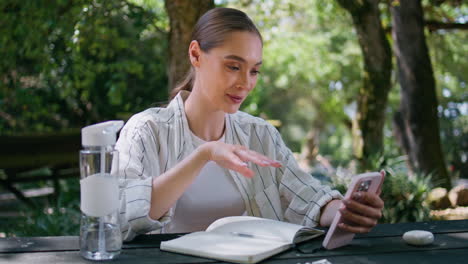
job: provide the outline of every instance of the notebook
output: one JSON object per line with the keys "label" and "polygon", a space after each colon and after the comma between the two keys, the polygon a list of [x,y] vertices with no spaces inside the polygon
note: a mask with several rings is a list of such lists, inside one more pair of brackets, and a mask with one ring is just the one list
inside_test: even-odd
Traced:
{"label": "notebook", "polygon": [[172,240],[161,242],[161,250],[237,263],[256,263],[269,257],[286,250],[293,246],[294,244],[308,240],[324,234],[323,230],[301,226],[301,225],[249,216],[232,216],[221,218],[214,222],[204,231],[194,232]]}

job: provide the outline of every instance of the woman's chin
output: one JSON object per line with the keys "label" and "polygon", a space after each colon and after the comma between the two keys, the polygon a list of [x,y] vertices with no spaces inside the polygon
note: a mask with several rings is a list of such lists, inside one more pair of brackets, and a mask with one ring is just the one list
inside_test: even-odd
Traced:
{"label": "woman's chin", "polygon": [[232,106],[228,107],[227,106],[224,110],[224,112],[225,112],[229,114],[233,114],[236,113],[239,109],[239,107],[237,106],[234,107]]}
{"label": "woman's chin", "polygon": [[238,110],[238,108],[234,110],[225,111],[226,113],[231,114],[235,114]]}

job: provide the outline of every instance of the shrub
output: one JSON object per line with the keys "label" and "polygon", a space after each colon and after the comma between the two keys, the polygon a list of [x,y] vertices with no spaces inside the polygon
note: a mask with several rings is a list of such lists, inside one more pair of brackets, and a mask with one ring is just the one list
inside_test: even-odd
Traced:
{"label": "shrub", "polygon": [[[36,198],[36,208],[32,209],[23,204],[18,205],[18,211],[21,216],[13,220],[0,222],[0,231],[7,236],[14,236],[18,237],[27,236],[52,236],[79,235],[79,230],[81,215],[79,207],[79,182],[77,178],[60,180],[61,192],[57,201],[52,197],[46,197]],[[41,185],[37,183],[34,185]]]}

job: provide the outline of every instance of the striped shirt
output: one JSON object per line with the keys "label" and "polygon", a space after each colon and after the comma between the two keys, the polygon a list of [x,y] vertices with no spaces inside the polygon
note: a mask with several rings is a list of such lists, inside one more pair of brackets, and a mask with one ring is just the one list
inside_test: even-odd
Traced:
{"label": "striped shirt", "polygon": [[[190,93],[182,90],[170,103],[166,108],[151,108],[135,115],[127,122],[120,134],[116,147],[119,151],[120,220],[123,240],[130,241],[138,234],[153,233],[164,233],[164,228],[172,219],[176,204],[162,217],[157,222],[148,217],[151,202],[152,178],[158,177],[194,151],[194,147],[184,108],[184,101]],[[300,169],[290,149],[286,147],[278,131],[264,120],[239,111],[234,114],[226,114],[225,143],[244,146],[280,162],[283,166],[279,168],[257,166],[252,163],[248,166],[256,173],[253,178],[249,179],[234,171],[225,169],[225,173],[232,176],[243,198],[248,215],[290,222],[308,226],[317,226],[320,218],[320,208],[333,199],[342,199],[341,193],[321,183],[311,175]]]}

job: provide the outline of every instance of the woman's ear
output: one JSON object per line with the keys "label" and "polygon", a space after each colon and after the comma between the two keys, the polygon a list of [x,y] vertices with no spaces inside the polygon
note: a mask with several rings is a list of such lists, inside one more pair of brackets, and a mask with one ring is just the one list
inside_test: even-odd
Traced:
{"label": "woman's ear", "polygon": [[200,60],[201,50],[198,41],[194,40],[192,40],[189,46],[189,56],[191,64],[195,67],[199,67],[200,65]]}

